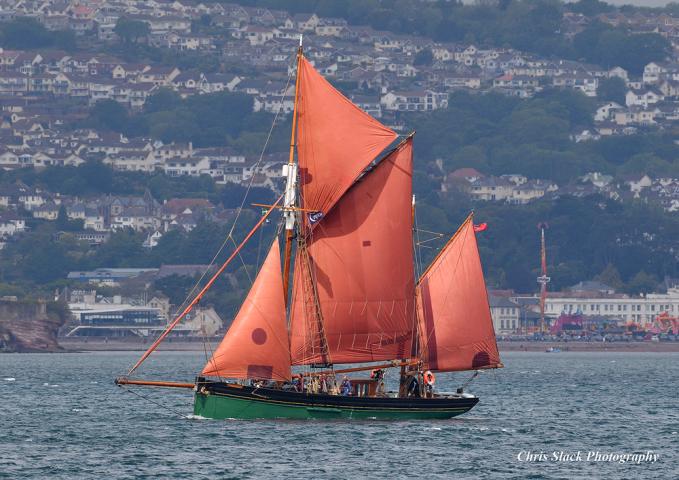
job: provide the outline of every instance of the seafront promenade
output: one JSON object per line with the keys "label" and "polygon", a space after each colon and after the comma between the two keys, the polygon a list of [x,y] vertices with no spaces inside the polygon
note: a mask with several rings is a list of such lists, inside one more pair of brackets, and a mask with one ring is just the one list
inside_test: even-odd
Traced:
{"label": "seafront promenade", "polygon": [[[520,351],[543,352],[550,348],[557,348],[564,352],[679,352],[679,342],[627,341],[609,342],[577,341],[560,342],[550,341],[498,341],[499,351]],[[67,339],[61,338],[58,343],[66,351],[80,352],[85,351],[143,351],[149,346],[150,342],[135,338],[110,340],[92,339]],[[204,351],[204,346],[201,337],[192,339],[172,339],[164,342],[160,350],[173,351]],[[219,343],[219,339],[212,339],[211,343],[213,348]]]}

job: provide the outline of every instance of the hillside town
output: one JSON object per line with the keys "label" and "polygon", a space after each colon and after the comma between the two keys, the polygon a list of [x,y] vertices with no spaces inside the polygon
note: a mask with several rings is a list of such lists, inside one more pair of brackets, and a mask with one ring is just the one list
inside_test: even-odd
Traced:
{"label": "hillside town", "polygon": [[[120,171],[163,172],[170,176],[210,176],[218,183],[246,183],[275,189],[284,157],[274,153],[260,160],[230,147],[208,148],[168,144],[149,138],[129,138],[91,129],[72,129],[74,123],[87,116],[88,108],[102,100],[114,100],[133,111],[142,109],[147,99],[162,88],[173,89],[183,97],[224,91],[245,93],[253,98],[253,110],[289,114],[292,109],[292,87],[286,82],[299,36],[303,32],[306,54],[324,76],[350,89],[346,92],[362,109],[398,130],[402,112],[428,111],[446,107],[449,93],[459,90],[479,92],[494,91],[527,98],[547,87],[574,89],[596,98],[599,80],[614,77],[622,79],[628,88],[624,104],[604,101],[594,114],[595,131],[573,132],[573,142],[596,140],[602,136],[634,133],[639,128],[670,128],[679,117],[679,62],[649,63],[638,79],[619,67],[608,68],[565,60],[543,59],[535,55],[504,48],[483,49],[471,44],[440,44],[423,37],[400,35],[347,24],[346,20],[220,3],[113,1],[0,1],[0,22],[20,17],[33,18],[50,30],[70,30],[93,46],[85,52],[0,50],[0,166],[4,169],[57,166],[77,166],[95,158]],[[460,188],[476,200],[522,204],[545,196],[601,194],[615,200],[628,197],[654,201],[670,212],[679,209],[679,180],[671,178],[655,178],[642,172],[622,180],[593,171],[568,186],[545,180],[530,180],[523,174],[494,177],[461,169],[445,175],[440,189]],[[162,48],[218,58],[221,63],[246,62],[249,73],[209,72],[158,63],[131,63],[97,51],[121,41],[115,26],[121,18],[146,24],[148,31],[134,41]],[[60,192],[20,192],[26,188],[16,184],[1,192],[2,204],[10,209],[2,214],[0,230],[5,237],[21,230],[23,221],[15,212],[18,205],[32,217],[55,221],[62,201]],[[154,232],[167,222],[160,216],[130,220],[102,219],[103,199],[63,199],[70,218],[84,218],[87,230],[103,232],[128,224]],[[624,24],[633,31],[659,33],[673,42],[679,42],[679,20],[669,16],[602,14],[597,20],[613,25]],[[593,19],[569,13],[564,16],[567,37],[578,33]],[[211,28],[198,27],[208,17]],[[431,58],[421,59],[422,52],[431,52]]]}
{"label": "hillside town", "polygon": [[[86,106],[110,98],[132,109],[142,108],[147,98],[160,88],[172,88],[184,96],[224,91],[242,92],[255,97],[254,110],[291,112],[293,103],[285,84],[300,34],[304,35],[305,53],[323,75],[343,84],[354,101],[370,114],[398,126],[396,112],[428,111],[446,107],[449,93],[460,89],[481,92],[491,90],[526,98],[548,87],[578,90],[590,97],[596,97],[600,80],[615,77],[623,80],[628,89],[624,104],[604,103],[596,114],[597,130],[577,137],[583,139],[601,135],[628,134],[643,126],[667,127],[679,118],[679,62],[649,63],[639,79],[618,66],[603,67],[573,61],[541,58],[535,55],[506,48],[480,48],[475,45],[435,43],[430,39],[374,30],[369,27],[349,25],[345,20],[308,14],[291,15],[283,11],[221,3],[142,1],[107,2],[79,0],[67,1],[45,0],[41,1],[5,1],[0,3],[0,22],[23,16],[35,19],[50,30],[70,30],[90,45],[87,52],[1,50],[0,55],[0,95],[6,115],[18,131],[36,122],[54,127],[71,119],[50,116],[43,97],[68,98]],[[249,73],[209,72],[156,63],[131,63],[96,51],[121,41],[115,27],[120,19],[143,23],[148,28],[133,41],[165,49],[218,58],[224,66],[235,60],[245,64]],[[656,32],[673,42],[679,42],[679,20],[667,15],[631,16],[602,14],[595,18],[568,13],[564,15],[565,36],[571,37],[582,31],[589,22],[598,21],[613,25],[624,24],[632,33]],[[208,20],[209,28],[200,28],[202,19]]]}
{"label": "hillside town", "polygon": [[579,178],[571,184],[559,186],[554,182],[542,179],[530,179],[520,174],[507,174],[499,176],[487,176],[473,168],[459,168],[447,175],[441,186],[442,193],[457,190],[464,192],[476,201],[489,201],[519,205],[528,203],[541,198],[557,198],[564,195],[579,197],[597,194],[614,201],[640,199],[660,205],[666,212],[675,212],[679,210],[679,181],[671,177],[654,178],[645,174],[634,174],[618,179],[600,172],[591,172]]}
{"label": "hillside town", "polygon": [[[648,131],[673,131],[679,118],[679,19],[663,14],[602,14],[592,17],[565,12],[563,35],[571,39],[594,21],[614,26],[624,25],[632,33],[657,33],[671,42],[674,54],[664,62],[649,62],[638,77],[617,65],[604,66],[538,55],[506,47],[481,47],[471,42],[441,43],[422,36],[403,35],[350,24],[343,19],[217,2],[109,0],[0,0],[0,23],[30,18],[52,32],[73,32],[80,48],[0,49],[0,167],[5,171],[81,166],[96,161],[119,171],[183,178],[207,176],[220,186],[246,185],[281,191],[281,168],[287,161],[287,152],[250,153],[236,145],[208,147],[162,141],[151,136],[129,136],[79,124],[100,101],[114,101],[133,114],[142,112],[152,96],[169,89],[184,99],[223,92],[243,94],[252,100],[252,110],[289,118],[294,105],[294,56],[302,33],[305,53],[316,69],[368,113],[402,134],[405,130],[404,118],[411,114],[448,108],[449,96],[459,91],[481,94],[492,92],[527,100],[548,89],[580,92],[597,104],[590,129],[570,132],[573,144]],[[0,184],[0,249],[22,237],[36,222],[74,222],[77,228],[57,235],[71,235],[94,250],[117,232],[130,229],[144,236],[143,248],[152,250],[169,231],[191,232],[202,220],[226,225],[237,211],[203,198],[169,198],[159,201],[148,190],[142,195],[71,195],[18,181]],[[595,170],[566,183],[532,176],[525,171],[494,176],[471,166],[446,170],[441,159],[435,160],[437,187],[442,195],[459,192],[474,201],[524,205],[537,200],[597,195],[612,201],[636,200],[661,206],[665,212],[679,212],[679,179],[642,172],[620,177]],[[75,321],[64,334],[151,335],[167,322],[170,308],[167,298],[120,298],[85,289],[67,294]],[[554,320],[562,314],[601,313],[600,303],[621,322],[652,322],[651,313],[679,314],[675,290],[666,297],[635,298],[612,292],[570,295],[551,295],[546,310]],[[490,297],[495,327],[498,334],[518,334],[536,324],[535,298],[499,293]],[[70,273],[66,280],[83,282],[95,288],[162,274],[152,269],[105,269]],[[144,45],[173,55],[155,60],[134,61],[110,53],[112,46]],[[624,83],[624,98],[617,102],[601,99],[600,83],[614,78]],[[202,312],[211,319],[211,333],[222,324],[214,312]],[[633,316],[621,305],[642,305]],[[163,266],[177,272],[186,266]],[[204,328],[193,324],[191,333]]]}

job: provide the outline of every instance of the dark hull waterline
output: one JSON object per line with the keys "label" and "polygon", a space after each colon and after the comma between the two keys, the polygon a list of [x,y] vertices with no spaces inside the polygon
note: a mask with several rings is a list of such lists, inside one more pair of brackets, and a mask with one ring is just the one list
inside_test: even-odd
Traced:
{"label": "dark hull waterline", "polygon": [[244,386],[235,384],[206,382],[197,386],[193,413],[206,418],[221,419],[380,419],[388,420],[427,419],[447,419],[463,414],[475,406],[479,401],[477,397],[469,396],[440,396],[429,398],[359,397],[301,393],[297,392]]}

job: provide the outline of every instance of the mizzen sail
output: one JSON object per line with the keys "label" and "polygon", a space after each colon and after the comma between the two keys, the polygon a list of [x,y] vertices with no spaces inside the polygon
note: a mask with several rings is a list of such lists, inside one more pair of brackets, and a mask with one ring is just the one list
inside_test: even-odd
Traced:
{"label": "mizzen sail", "polygon": [[395,132],[383,125],[356,106],[321,76],[305,58],[300,58],[297,148],[301,189],[302,207],[316,213],[313,221],[325,215],[354,182],[360,174],[397,136]]}
{"label": "mizzen sail", "polygon": [[306,302],[313,301],[304,289],[306,272],[313,276],[330,360],[334,363],[367,362],[404,358],[409,355],[414,323],[414,285],[411,205],[412,199],[412,139],[408,139],[369,172],[347,192],[318,224],[307,241],[308,265],[305,269],[298,251],[295,273],[291,317],[291,350],[293,365],[325,362],[318,350],[318,322]]}
{"label": "mizzen sail", "polygon": [[445,371],[468,370],[501,366],[487,296],[487,295],[471,214],[422,277],[418,285],[418,307],[421,324],[421,342],[425,362],[430,370]]}
{"label": "mizzen sail", "polygon": [[277,238],[271,247],[267,257],[241,308],[224,338],[202,371],[202,375],[228,378],[257,379],[271,379],[281,381],[291,380],[290,357],[282,281],[279,245]]}

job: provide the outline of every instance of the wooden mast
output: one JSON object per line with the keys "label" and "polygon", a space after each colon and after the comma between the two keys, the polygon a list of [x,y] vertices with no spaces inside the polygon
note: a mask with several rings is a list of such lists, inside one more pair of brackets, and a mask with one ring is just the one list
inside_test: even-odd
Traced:
{"label": "wooden mast", "polygon": [[302,36],[300,36],[300,41],[297,53],[297,67],[295,85],[295,93],[288,163],[285,172],[287,179],[284,208],[284,216],[286,220],[286,231],[284,253],[283,280],[284,297],[286,308],[289,300],[289,289],[290,269],[295,227],[295,217],[298,213],[294,210],[296,199],[297,167],[294,161],[294,152],[296,144],[295,135],[296,137],[297,112],[299,93],[300,69],[301,61],[303,53],[302,40]]}

